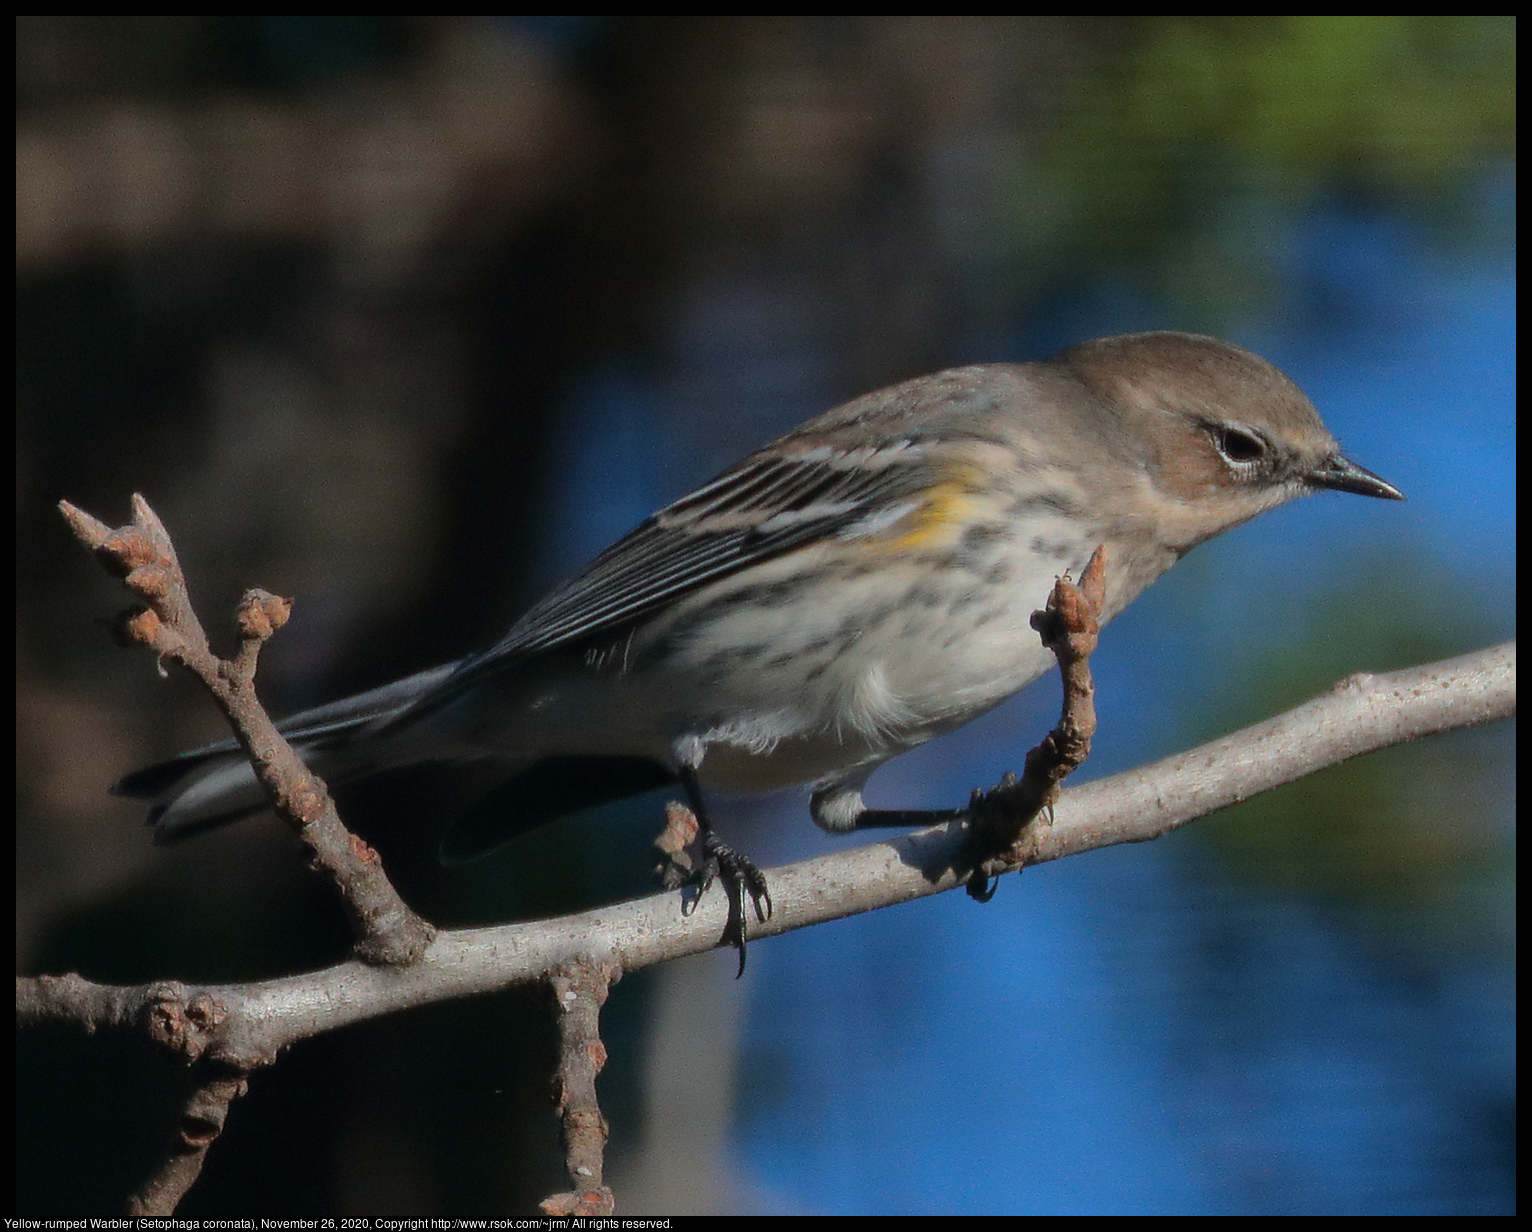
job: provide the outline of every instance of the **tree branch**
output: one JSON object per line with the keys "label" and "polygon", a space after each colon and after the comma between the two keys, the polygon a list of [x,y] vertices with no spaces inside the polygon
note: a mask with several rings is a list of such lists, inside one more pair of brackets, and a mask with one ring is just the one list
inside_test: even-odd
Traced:
{"label": "tree branch", "polygon": [[596,1098],[595,1081],[608,1057],[599,1033],[599,1012],[619,971],[613,966],[576,961],[552,975],[549,983],[560,1033],[560,1058],[556,1082],[557,1100],[566,1146],[566,1164],[573,1187],[571,1191],[550,1196],[539,1205],[547,1215],[612,1215],[615,1205],[613,1191],[603,1183],[604,1150],[610,1131]]}
{"label": "tree branch", "polygon": [[258,650],[288,619],[291,603],[260,590],[247,591],[236,618],[241,646],[232,661],[215,656],[191,604],[188,587],[168,532],[142,495],[133,495],[134,522],[115,530],[65,501],[58,507],[76,536],[145,606],[121,614],[118,628],[124,643],[140,643],[190,670],[207,689],[231,725],[277,815],[295,831],[315,867],[326,874],[339,893],[356,932],[355,951],[369,961],[393,964],[414,962],[428,943],[433,929],[405,904],[384,874],[378,854],[343,826],[323,781],[309,770],[277,729],[255,695],[254,680]]}
{"label": "tree branch", "polygon": [[[1023,836],[1022,864],[1035,864],[1115,844],[1151,840],[1194,819],[1358,754],[1432,734],[1492,722],[1515,713],[1515,646],[1508,644],[1388,675],[1357,675],[1294,710],[1182,754],[1061,793],[1051,824],[1033,825]],[[349,961],[323,970],[261,983],[181,990],[181,1000],[204,996],[223,1016],[207,1030],[203,1046],[234,1062],[256,1063],[304,1037],[401,1010],[543,979],[577,959],[614,964],[626,972],[721,945],[728,912],[724,894],[708,894],[691,915],[681,914],[679,893],[671,892],[551,920],[440,933],[417,964],[399,969]],[[962,862],[968,835],[966,822],[950,824],[770,870],[776,912],[756,935],[769,936],[953,889],[966,882]],[[18,1024],[69,1023],[85,1029],[120,1029],[143,1018],[164,996],[165,984],[111,989],[71,977],[17,979]]]}

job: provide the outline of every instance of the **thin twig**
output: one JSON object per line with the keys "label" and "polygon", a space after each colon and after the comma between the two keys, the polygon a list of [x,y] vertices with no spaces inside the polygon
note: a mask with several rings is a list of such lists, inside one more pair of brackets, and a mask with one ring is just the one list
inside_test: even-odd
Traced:
{"label": "thin twig", "polygon": [[386,876],[377,853],[342,825],[324,782],[309,770],[276,728],[255,695],[254,678],[259,649],[288,619],[291,603],[260,590],[247,591],[236,617],[240,648],[231,661],[215,656],[192,606],[186,582],[168,532],[143,497],[135,494],[133,523],[114,529],[64,501],[59,508],[78,538],[146,605],[121,614],[118,627],[125,640],[142,644],[190,670],[208,690],[232,726],[278,816],[296,832],[314,867],[323,872],[337,889],[352,921],[357,955],[367,961],[400,966],[416,961],[430,943],[435,931],[403,902]]}
{"label": "thin twig", "polygon": [[539,1204],[546,1214],[556,1216],[600,1216],[614,1213],[613,1191],[603,1183],[604,1150],[610,1130],[597,1101],[594,1081],[607,1061],[607,1052],[599,1034],[599,1013],[619,970],[610,964],[595,964],[583,959],[568,963],[548,980],[560,1032],[559,1066],[556,1081],[557,1102],[566,1146],[566,1162],[572,1186],[570,1191],[552,1195]]}
{"label": "thin twig", "polygon": [[197,1066],[198,1080],[178,1116],[167,1151],[158,1169],[126,1203],[128,1214],[136,1216],[167,1216],[173,1214],[181,1199],[199,1177],[209,1149],[220,1135],[233,1100],[246,1093],[248,1077],[244,1071],[229,1071],[210,1063]]}
{"label": "thin twig", "polygon": [[1032,613],[1031,624],[1058,660],[1063,687],[1063,701],[1059,723],[1025,758],[1023,776],[1007,773],[996,788],[976,796],[970,807],[974,848],[979,858],[966,885],[970,897],[985,903],[992,897],[999,874],[1026,864],[1025,834],[1034,819],[1057,804],[1063,780],[1087,759],[1097,724],[1089,659],[1099,639],[1099,620],[1105,596],[1105,545],[1096,548],[1077,586],[1065,576],[1058,579],[1043,610]]}

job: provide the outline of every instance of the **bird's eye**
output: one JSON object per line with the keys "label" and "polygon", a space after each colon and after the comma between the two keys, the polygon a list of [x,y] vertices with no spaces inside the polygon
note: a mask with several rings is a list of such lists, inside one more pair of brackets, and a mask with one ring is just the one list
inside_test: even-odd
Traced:
{"label": "bird's eye", "polygon": [[1215,448],[1231,466],[1247,466],[1262,459],[1267,451],[1266,443],[1261,438],[1243,430],[1227,425],[1218,425],[1210,429]]}

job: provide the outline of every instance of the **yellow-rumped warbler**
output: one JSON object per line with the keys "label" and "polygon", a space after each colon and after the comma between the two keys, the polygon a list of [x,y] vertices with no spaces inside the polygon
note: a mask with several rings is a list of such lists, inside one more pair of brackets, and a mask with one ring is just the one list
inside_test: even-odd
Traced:
{"label": "yellow-rumped warbler", "polygon": [[[975,718],[1041,675],[1053,661],[1028,623],[1062,573],[1079,574],[1098,545],[1106,545],[1106,621],[1196,544],[1301,495],[1324,488],[1399,500],[1400,491],[1344,457],[1311,403],[1288,377],[1257,355],[1209,337],[1163,332],[1095,339],[1041,362],[960,367],[876,391],[801,425],[655,514],[531,608],[491,650],[290,718],[281,726],[318,774],[339,782],[418,761],[495,758],[506,761],[507,782],[447,834],[444,857],[467,859],[555,816],[679,780],[700,808],[699,789],[760,790],[810,783],[814,821],[834,833],[901,818],[863,808],[861,789],[876,766]],[[231,740],[127,776],[114,791],[149,801],[160,842],[259,810],[265,798]]]}

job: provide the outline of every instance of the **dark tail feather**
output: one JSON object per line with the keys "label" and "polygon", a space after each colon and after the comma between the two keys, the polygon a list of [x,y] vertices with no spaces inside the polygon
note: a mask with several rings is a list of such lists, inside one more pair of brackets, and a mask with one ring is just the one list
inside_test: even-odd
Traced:
{"label": "dark tail feather", "polygon": [[[242,750],[233,739],[224,739],[126,775],[111,788],[113,795],[146,801],[150,806],[146,822],[155,827],[155,843],[171,843],[262,811],[267,801]],[[370,737],[369,729],[378,721],[407,707],[450,675],[455,666],[449,663],[375,689],[293,715],[276,724],[312,768],[332,783],[360,777],[388,767],[432,758],[430,752],[414,757],[401,741],[383,741]]]}

